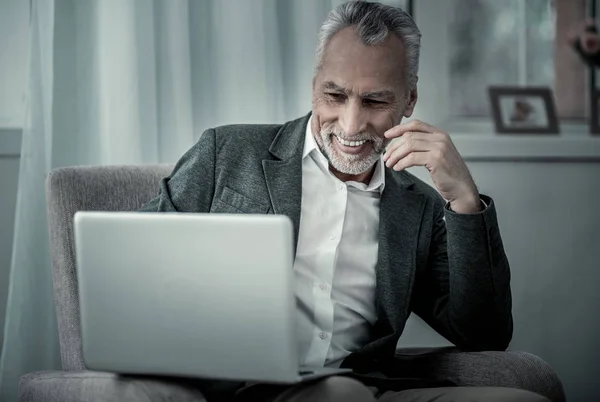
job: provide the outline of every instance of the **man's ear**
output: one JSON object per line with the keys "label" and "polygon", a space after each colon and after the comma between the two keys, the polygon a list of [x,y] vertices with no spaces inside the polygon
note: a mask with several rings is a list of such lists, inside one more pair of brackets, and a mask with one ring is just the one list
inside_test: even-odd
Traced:
{"label": "man's ear", "polygon": [[416,82],[412,90],[410,91],[409,96],[408,102],[404,112],[403,116],[407,118],[411,116],[413,113],[418,99],[418,95],[417,84]]}

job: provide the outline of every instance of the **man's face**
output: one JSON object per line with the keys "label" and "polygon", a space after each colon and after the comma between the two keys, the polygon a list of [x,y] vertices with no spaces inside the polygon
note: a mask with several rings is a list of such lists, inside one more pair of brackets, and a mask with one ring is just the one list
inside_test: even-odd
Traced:
{"label": "man's face", "polygon": [[394,35],[390,35],[381,45],[367,46],[362,43],[352,27],[347,27],[337,33],[330,41],[324,53],[321,66],[313,81],[313,130],[317,144],[335,170],[348,175],[359,175],[369,171],[384,151],[388,143],[384,136],[385,131],[401,122],[403,117],[408,117],[412,114],[417,98],[416,88],[409,92],[406,86],[406,58],[402,41]]}

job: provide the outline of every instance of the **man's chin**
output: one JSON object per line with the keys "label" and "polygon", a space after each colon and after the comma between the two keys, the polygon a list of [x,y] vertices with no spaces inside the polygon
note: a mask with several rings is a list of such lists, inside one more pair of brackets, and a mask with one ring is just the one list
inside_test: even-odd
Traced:
{"label": "man's chin", "polygon": [[378,153],[376,158],[372,152],[365,155],[359,154],[347,154],[336,148],[333,144],[330,143],[325,146],[325,152],[324,153],[330,164],[334,169],[340,173],[351,175],[360,175],[370,170],[375,164],[381,155]]}
{"label": "man's chin", "polygon": [[343,162],[339,162],[339,160],[334,162],[330,161],[331,166],[336,170],[341,173],[349,175],[358,175],[363,174],[368,171],[372,169],[376,162],[370,163],[364,160],[349,162],[350,161]]}

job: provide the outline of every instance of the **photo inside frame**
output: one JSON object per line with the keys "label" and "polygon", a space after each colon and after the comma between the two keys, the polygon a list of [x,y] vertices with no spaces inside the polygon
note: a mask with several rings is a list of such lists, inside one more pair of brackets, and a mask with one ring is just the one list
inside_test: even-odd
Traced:
{"label": "photo inside frame", "polygon": [[522,96],[514,95],[505,95],[500,97],[499,101],[503,127],[509,128],[544,128],[549,125],[549,121],[546,110],[545,99],[541,96],[536,96],[526,95]]}

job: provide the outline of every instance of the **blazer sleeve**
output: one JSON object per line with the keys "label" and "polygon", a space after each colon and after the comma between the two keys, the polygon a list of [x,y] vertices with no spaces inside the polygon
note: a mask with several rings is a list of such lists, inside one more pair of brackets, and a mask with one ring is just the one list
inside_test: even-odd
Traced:
{"label": "blazer sleeve", "polygon": [[513,329],[511,292],[510,287],[510,270],[500,234],[494,203],[490,197],[480,195],[487,207],[481,212],[474,214],[457,214],[450,210],[448,204],[444,207],[441,203],[434,208],[433,229],[427,268],[416,275],[413,293],[413,311],[444,337],[461,349],[468,350],[506,350],[512,338]]}
{"label": "blazer sleeve", "polygon": [[158,195],[141,208],[139,212],[208,212],[211,206],[215,185],[216,143],[216,137],[214,128],[205,131],[195,145],[186,152],[177,163],[170,176],[161,180]]}

